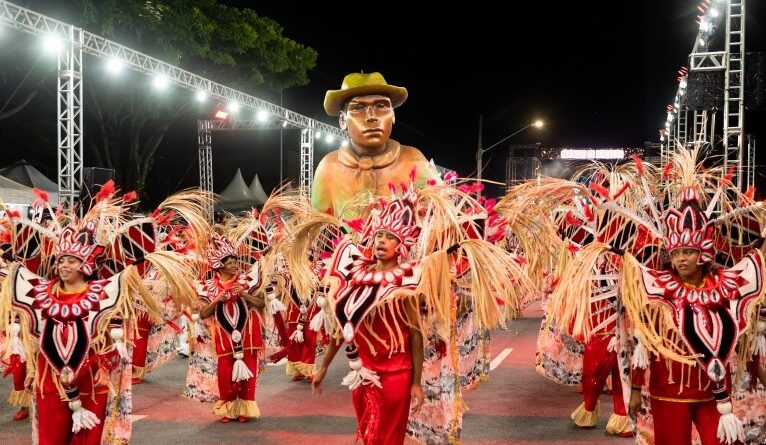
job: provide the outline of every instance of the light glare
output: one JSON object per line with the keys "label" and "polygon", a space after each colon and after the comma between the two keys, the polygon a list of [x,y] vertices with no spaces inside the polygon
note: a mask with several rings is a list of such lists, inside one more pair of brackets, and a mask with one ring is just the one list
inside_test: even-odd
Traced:
{"label": "light glare", "polygon": [[64,43],[62,39],[58,36],[54,34],[49,34],[44,37],[43,42],[43,46],[46,52],[50,54],[56,54],[60,53],[63,49]]}
{"label": "light glare", "polygon": [[108,59],[106,67],[107,67],[107,71],[113,74],[117,74],[117,73],[121,72],[124,65],[122,61],[118,58],[114,57]]}
{"label": "light glare", "polygon": [[169,82],[167,77],[163,74],[159,74],[154,77],[153,84],[154,87],[159,90],[165,90],[168,86]]}

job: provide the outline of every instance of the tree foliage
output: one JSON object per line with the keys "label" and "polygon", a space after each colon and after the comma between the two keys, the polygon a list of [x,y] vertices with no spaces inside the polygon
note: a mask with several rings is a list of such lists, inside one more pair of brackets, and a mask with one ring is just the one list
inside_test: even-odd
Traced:
{"label": "tree foliage", "polygon": [[[255,11],[223,5],[214,0],[76,0],[64,11],[58,4],[62,20],[70,20],[77,26],[223,84],[255,95],[274,94],[293,86],[308,84],[308,72],[315,66],[317,55],[314,50],[284,36],[282,27],[271,19],[259,16]],[[164,95],[151,90],[151,79],[147,76],[125,71],[119,80],[106,73],[103,61],[88,57],[84,61],[83,83],[86,119],[85,141],[86,145],[85,165],[114,168],[123,188],[143,190],[156,152],[161,145],[168,129],[177,119],[196,119],[198,111],[191,92]],[[55,16],[41,5],[36,10]]]}

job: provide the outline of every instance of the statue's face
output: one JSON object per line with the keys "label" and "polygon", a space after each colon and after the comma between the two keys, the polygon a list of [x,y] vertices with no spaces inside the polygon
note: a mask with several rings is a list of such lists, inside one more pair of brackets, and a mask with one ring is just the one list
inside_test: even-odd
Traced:
{"label": "statue's face", "polygon": [[356,96],[349,101],[339,118],[340,127],[348,132],[350,138],[355,151],[370,155],[380,153],[388,140],[395,120],[393,108],[389,97],[380,95]]}

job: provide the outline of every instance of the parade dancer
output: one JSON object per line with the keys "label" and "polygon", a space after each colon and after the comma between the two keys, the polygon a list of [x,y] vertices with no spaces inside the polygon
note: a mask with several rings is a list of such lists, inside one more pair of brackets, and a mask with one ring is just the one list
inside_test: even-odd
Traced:
{"label": "parade dancer", "polygon": [[[662,240],[663,247],[670,255],[672,268],[662,269],[652,265],[642,265],[633,253],[608,244],[594,243],[585,247],[560,285],[572,290],[568,310],[562,312],[567,320],[586,320],[574,328],[576,333],[588,334],[594,327],[587,317],[593,292],[591,286],[577,274],[588,275],[598,257],[607,249],[620,256],[620,302],[633,330],[622,324],[618,340],[619,351],[618,362],[622,376],[627,375],[628,361],[627,332],[634,333],[638,341],[632,356],[634,368],[629,408],[634,416],[641,404],[641,387],[644,383],[644,368],[651,368],[648,388],[653,424],[653,444],[691,445],[693,426],[704,445],[742,443],[745,438],[741,420],[733,410],[731,366],[739,336],[751,337],[758,300],[762,299],[763,277],[763,259],[759,249],[752,250],[729,269],[714,267],[716,224],[736,224],[737,217],[748,211],[762,212],[760,204],[754,203],[743,208],[737,203],[745,197],[738,193],[732,201],[727,177],[717,184],[715,171],[701,172],[696,150],[680,149],[665,169],[667,200],[653,201],[650,191],[654,185],[644,176],[642,163],[635,159],[639,177],[628,186],[642,193],[645,206],[628,208],[619,204],[607,190],[594,187],[599,208],[613,213],[608,223],[624,217],[643,227],[654,237]],[[716,205],[724,210],[716,220],[709,218]],[[703,202],[706,190],[717,190],[704,207]],[[662,215],[655,205],[666,201],[669,205]],[[743,348],[740,364],[746,362],[751,354]]]}
{"label": "parade dancer", "polygon": [[201,320],[214,316],[212,337],[217,357],[217,376],[219,397],[214,406],[214,414],[220,416],[223,424],[235,419],[243,423],[261,416],[255,397],[259,367],[259,358],[263,345],[261,333],[261,312],[265,307],[264,297],[258,293],[261,285],[261,272],[257,261],[246,274],[241,272],[237,252],[229,240],[223,235],[213,232],[207,251],[208,263],[213,272],[213,278],[198,283],[198,293],[207,305],[198,313]]}
{"label": "parade dancer", "polygon": [[[313,391],[319,393],[329,365],[345,340],[351,371],[342,382],[353,391],[353,401],[357,417],[357,435],[366,444],[403,444],[412,400],[414,412],[422,405],[424,396],[420,378],[423,364],[423,333],[428,324],[439,325],[443,338],[449,339],[448,325],[453,321],[450,264],[450,256],[469,255],[474,274],[472,296],[480,326],[493,326],[504,315],[495,296],[512,308],[518,307],[519,296],[530,288],[524,277],[518,283],[519,294],[515,294],[515,287],[500,284],[495,280],[513,270],[521,273],[508,254],[483,240],[470,240],[455,215],[461,212],[453,204],[462,201],[446,193],[448,186],[436,186],[429,192],[424,189],[416,193],[411,187],[401,198],[393,197],[391,201],[372,211],[365,223],[354,221],[348,223],[361,232],[359,245],[347,236],[338,242],[325,272],[325,280],[330,287],[327,298],[335,321],[334,337],[312,382]],[[289,256],[294,278],[298,287],[317,279],[305,262],[308,247],[318,238],[316,229],[327,223],[340,224],[327,214],[315,214],[298,232]],[[417,219],[420,209],[427,220],[418,225]],[[421,252],[435,252],[427,256]]]}
{"label": "parade dancer", "polygon": [[[33,424],[34,439],[39,445],[83,444],[100,444],[104,437],[114,443],[128,443],[130,435],[130,359],[126,331],[130,328],[133,314],[132,301],[134,294],[140,295],[149,310],[156,314],[156,308],[133,265],[106,279],[95,279],[102,258],[120,232],[131,200],[117,198],[112,184],[108,182],[97,196],[95,204],[81,220],[74,215],[67,217],[72,222],[61,229],[55,223],[51,230],[13,214],[8,215],[12,223],[26,226],[55,241],[55,272],[51,279],[40,277],[18,262],[10,265],[0,301],[0,324],[12,316],[18,316],[22,343],[28,359],[33,351],[39,351],[35,359],[27,361],[27,371],[34,380],[35,418]],[[142,259],[156,266],[169,287],[178,295],[189,295],[193,291],[188,282],[191,271],[174,255],[151,254]]]}

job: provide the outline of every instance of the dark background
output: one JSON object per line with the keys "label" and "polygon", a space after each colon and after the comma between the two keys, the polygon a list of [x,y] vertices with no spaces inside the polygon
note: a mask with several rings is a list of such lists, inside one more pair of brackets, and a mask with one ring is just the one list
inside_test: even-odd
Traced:
{"label": "dark background", "polygon": [[[461,7],[447,8],[445,3],[420,4],[389,2],[333,2],[227,1],[222,3],[250,8],[283,24],[285,35],[319,51],[318,65],[311,73],[311,85],[285,90],[282,95],[264,90],[248,92],[313,118],[337,125],[337,119],[325,115],[322,106],[325,90],[339,88],[344,75],[356,71],[380,71],[390,84],[407,87],[411,98],[397,110],[393,138],[421,149],[428,158],[463,175],[474,175],[479,115],[483,115],[485,148],[538,118],[547,122],[542,131],[531,128],[507,142],[518,144],[540,142],[545,146],[590,147],[640,147],[647,141],[658,142],[658,129],[664,126],[666,105],[671,102],[677,88],[676,71],[687,62],[697,31],[697,1],[677,0],[562,2],[459,3]],[[242,168],[246,182],[258,172],[268,193],[280,180],[280,131],[237,131],[213,135],[215,190],[220,191],[230,180],[236,168]],[[164,195],[180,187],[195,185],[198,179],[196,121],[176,123],[160,151],[149,181],[150,193]],[[48,155],[38,155],[18,144],[4,144],[0,159],[2,166],[24,156],[55,180],[55,100],[50,100],[50,110],[40,110],[36,118],[50,118],[54,138]],[[764,2],[747,2],[747,51],[764,50]],[[297,179],[299,170],[298,131],[285,131],[283,135],[283,176]],[[485,155],[485,177],[504,181],[506,143]],[[763,111],[746,115],[746,132],[764,133]],[[316,144],[316,162],[334,147],[321,141]],[[38,11],[55,16],[54,8]],[[765,176],[757,172],[757,181],[763,182]],[[8,92],[0,91],[0,98],[7,98]],[[176,94],[191,94],[176,88]],[[96,63],[88,56],[85,63]]]}

